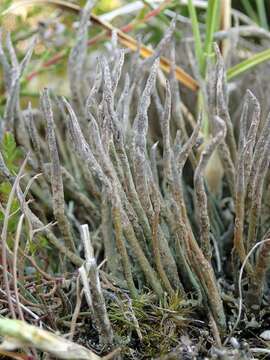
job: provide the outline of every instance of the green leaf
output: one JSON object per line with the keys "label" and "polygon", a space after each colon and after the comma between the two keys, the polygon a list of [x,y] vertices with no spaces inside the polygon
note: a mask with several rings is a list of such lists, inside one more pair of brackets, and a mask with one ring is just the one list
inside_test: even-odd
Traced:
{"label": "green leaf", "polygon": [[220,4],[219,0],[209,0],[208,3],[207,13],[206,26],[206,37],[204,45],[204,55],[202,68],[203,74],[204,76],[206,64],[206,59],[211,56],[213,48],[213,44],[214,32],[216,31],[220,16]]}
{"label": "green leaf", "polygon": [[268,30],[268,24],[266,10],[264,0],[256,0],[257,10],[258,10],[259,20],[261,27],[266,28],[264,29]]}
{"label": "green leaf", "polygon": [[[14,199],[11,206],[10,214],[15,214],[9,218],[8,227],[8,231],[15,234],[19,219],[20,215],[18,211],[20,207],[19,201],[16,199]],[[0,185],[0,199],[3,206],[7,203],[10,192],[12,187],[10,183],[6,182],[2,182]],[[0,223],[2,223],[4,219],[4,215],[0,210]]]}
{"label": "green leaf", "polygon": [[[257,15],[252,6],[250,1],[248,0],[241,0],[242,6],[243,4],[244,9],[247,14],[254,22],[259,23],[259,20]],[[262,1],[264,0],[259,0]]]}
{"label": "green leaf", "polygon": [[203,68],[203,57],[204,57],[202,45],[198,20],[195,7],[192,0],[188,0],[188,6],[189,14],[191,21],[192,25],[192,29],[195,43],[195,52],[197,60],[199,64],[200,72],[202,72]]}
{"label": "green leaf", "polygon": [[21,159],[21,155],[22,155],[21,151],[17,146],[15,139],[12,133],[10,132],[5,132],[3,137],[2,144],[1,149],[2,147],[2,154],[6,164],[8,168],[12,173],[16,173],[18,171],[18,167],[17,162]]}
{"label": "green leaf", "polygon": [[270,60],[270,49],[268,49],[256,54],[250,58],[241,62],[234,66],[230,68],[227,72],[227,79],[230,80],[241,74],[254,67],[257,66],[262,63]]}

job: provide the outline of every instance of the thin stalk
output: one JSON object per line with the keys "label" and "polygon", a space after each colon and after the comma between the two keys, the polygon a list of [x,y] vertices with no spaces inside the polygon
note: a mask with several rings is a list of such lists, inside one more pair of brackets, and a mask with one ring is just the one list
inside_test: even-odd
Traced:
{"label": "thin stalk", "polygon": [[20,217],[17,228],[15,239],[13,255],[13,277],[14,291],[17,304],[18,313],[19,313],[20,320],[24,320],[23,312],[21,308],[19,295],[17,279],[17,265],[18,251],[21,234],[24,219],[25,215],[23,213]]}
{"label": "thin stalk", "polygon": [[201,39],[199,25],[195,7],[192,0],[188,0],[188,5],[189,15],[191,19],[192,27],[193,34],[195,42],[195,51],[197,60],[199,65],[200,73],[202,73],[203,69],[203,56],[204,58],[203,51],[202,43]]}
{"label": "thin stalk", "polygon": [[[243,6],[245,11],[248,15],[254,22],[259,23],[259,20],[258,16],[252,6],[250,0],[241,0],[242,6]],[[263,1],[265,0],[261,0],[259,1]]]}
{"label": "thin stalk", "polygon": [[20,169],[18,174],[15,179],[11,190],[9,196],[5,211],[4,220],[1,234],[2,256],[3,272],[4,284],[8,300],[9,308],[11,312],[13,319],[16,319],[16,316],[13,304],[11,300],[11,294],[9,284],[8,274],[7,253],[7,241],[8,229],[9,217],[13,200],[21,177],[28,160],[28,156],[27,156],[22,165]]}
{"label": "thin stalk", "polygon": [[256,0],[257,10],[258,10],[259,22],[261,26],[262,27],[267,30],[268,30],[269,27],[268,26],[267,14],[266,11],[265,4],[264,0]]}
{"label": "thin stalk", "polygon": [[159,222],[160,207],[157,200],[156,202],[155,200],[154,208],[154,212],[152,220],[152,234],[153,250],[154,260],[156,264],[157,271],[160,277],[162,283],[167,291],[168,291],[169,295],[173,296],[174,295],[174,291],[167,276],[166,272],[164,269],[161,258],[160,249],[159,238],[158,234]]}
{"label": "thin stalk", "polygon": [[207,11],[206,30],[206,36],[204,46],[204,52],[202,69],[202,73],[204,76],[206,66],[207,58],[209,58],[213,52],[212,49],[214,34],[216,30],[219,18],[220,1],[218,0],[209,0],[208,3]]}
{"label": "thin stalk", "polygon": [[227,80],[231,80],[243,73],[249,70],[258,65],[270,60],[270,49],[265,49],[267,50],[262,51],[243,61],[230,68],[227,72]]}

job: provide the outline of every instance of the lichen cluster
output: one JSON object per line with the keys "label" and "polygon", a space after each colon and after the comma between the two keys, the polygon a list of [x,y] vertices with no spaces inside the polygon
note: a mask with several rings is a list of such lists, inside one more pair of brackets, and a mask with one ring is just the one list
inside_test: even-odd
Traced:
{"label": "lichen cluster", "polygon": [[[89,0],[82,14],[75,44],[70,54],[68,65],[71,95],[69,99],[57,96],[48,89],[43,90],[40,97],[40,107],[22,110],[20,106],[20,79],[31,58],[34,41],[21,63],[17,59],[12,43],[7,34],[5,50],[1,40],[0,59],[3,69],[7,98],[4,116],[1,120],[1,137],[11,132],[26,156],[17,174],[8,167],[4,154],[0,156],[0,177],[11,186],[10,195],[3,208],[1,281],[7,312],[14,318],[33,320],[20,304],[22,301],[42,317],[54,304],[41,293],[50,291],[50,280],[56,286],[52,291],[52,299],[62,299],[57,310],[59,321],[44,320],[44,324],[55,330],[66,324],[61,318],[61,310],[67,305],[72,313],[71,332],[74,337],[81,307],[88,308],[86,319],[91,319],[92,326],[99,334],[99,344],[105,352],[123,344],[125,336],[125,347],[135,347],[133,338],[142,343],[150,331],[149,317],[153,319],[153,336],[159,342],[164,335],[160,329],[160,337],[156,335],[162,320],[170,318],[168,340],[162,351],[173,350],[188,325],[192,324],[191,315],[211,325],[211,333],[218,346],[227,338],[236,321],[238,327],[243,300],[247,305],[246,313],[258,311],[263,304],[263,295],[270,248],[270,241],[264,241],[260,247],[257,242],[269,238],[268,219],[261,215],[270,159],[270,115],[265,119],[261,116],[260,103],[249,90],[245,95],[239,124],[232,124],[228,108],[228,97],[223,60],[216,45],[216,59],[207,65],[207,81],[198,78],[203,106],[197,120],[189,113],[190,122],[184,117],[178,82],[175,77],[175,52],[173,40],[174,21],[152,56],[142,61],[137,53],[132,54],[118,47],[116,37],[112,36],[111,49],[97,57],[96,66],[89,69],[87,50],[88,18],[93,4]],[[206,172],[213,159],[219,159],[224,175],[219,193],[214,195],[209,186]],[[15,241],[8,236],[8,223],[14,198],[19,202],[17,211],[21,216]],[[167,80],[159,67],[159,58],[170,43],[171,70]],[[29,277],[39,285],[38,276],[47,280],[40,293],[36,289],[29,291],[24,277]],[[248,291],[243,293],[241,286],[244,271]],[[44,308],[34,306],[37,298],[42,298]],[[149,351],[152,357],[159,354],[160,348],[156,343],[156,351]],[[81,338],[78,326],[76,339],[87,345]],[[206,135],[203,129],[206,123],[209,129]],[[24,268],[26,265],[32,269],[28,274]],[[98,343],[89,346],[98,350]],[[237,308],[239,289],[241,297]],[[18,277],[21,283],[14,281]]]}

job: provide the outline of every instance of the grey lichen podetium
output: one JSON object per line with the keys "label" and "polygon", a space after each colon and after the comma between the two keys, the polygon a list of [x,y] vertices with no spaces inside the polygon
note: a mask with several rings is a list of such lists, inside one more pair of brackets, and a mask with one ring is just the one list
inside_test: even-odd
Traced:
{"label": "grey lichen podetium", "polygon": [[82,121],[84,118],[84,107],[82,90],[83,86],[80,85],[84,79],[83,75],[84,67],[85,59],[86,61],[87,51],[88,27],[91,11],[93,7],[95,2],[92,0],[88,0],[85,5],[82,11],[77,33],[75,46],[71,50],[68,61],[68,72],[70,83],[70,89],[72,97],[72,104],[76,107],[77,111],[77,115],[81,117]]}
{"label": "grey lichen podetium", "polygon": [[228,101],[226,79],[224,63],[218,47],[215,43],[216,63],[214,67],[213,74],[213,83],[208,86],[209,90],[208,99],[209,106],[209,110],[212,120],[214,116],[218,116],[225,121],[226,126],[227,130],[226,138],[220,142],[218,149],[218,153],[222,163],[227,181],[230,189],[231,194],[234,198],[235,194],[235,168],[237,157],[237,152],[236,143],[233,131],[233,126],[231,118],[229,114],[228,105]]}
{"label": "grey lichen podetium", "polygon": [[[244,224],[246,213],[252,204],[250,203],[251,197],[248,191],[254,191],[249,186],[253,185],[254,169],[254,152],[256,145],[256,141],[260,120],[260,105],[258,101],[251,91],[247,90],[243,111],[243,115],[241,119],[243,123],[240,128],[240,140],[239,138],[238,160],[235,185],[236,189],[235,194],[235,210],[236,214],[235,218],[234,241],[234,248],[239,256],[242,263],[243,263],[248,251],[244,236]],[[247,261],[246,268],[250,276],[253,272],[253,270],[249,260]],[[250,220],[249,231],[253,232],[254,220],[251,216]],[[250,108],[252,116],[248,127],[247,115]],[[255,165],[260,167],[260,162]]]}
{"label": "grey lichen podetium", "polygon": [[62,175],[56,140],[55,135],[53,114],[51,101],[49,95],[49,90],[45,88],[41,96],[41,102],[43,114],[45,119],[47,123],[47,137],[49,148],[50,157],[51,163],[51,183],[53,198],[53,209],[54,215],[67,247],[72,251],[76,252],[76,247],[70,224],[68,219],[65,213],[65,205],[63,183]]}
{"label": "grey lichen podetium", "polygon": [[122,227],[121,210],[120,200],[117,193],[115,187],[113,187],[112,202],[112,216],[113,224],[115,232],[115,240],[117,248],[121,257],[121,261],[124,274],[127,284],[129,290],[131,294],[132,298],[136,298],[138,294],[137,290],[134,283],[132,272],[131,263],[126,247],[124,239],[124,235]]}
{"label": "grey lichen podetium", "polygon": [[[20,112],[28,132],[23,143],[17,138],[18,88],[18,69],[19,65],[9,37],[6,56],[0,45],[0,61],[4,68],[4,79],[7,89],[6,122],[9,126],[14,115],[16,123],[13,129],[17,143],[26,150],[32,149],[32,155],[26,169],[27,175],[34,179],[35,171],[44,173],[37,183],[45,182],[47,192],[41,190],[42,198],[31,185],[28,198],[24,196],[25,185],[22,180],[17,192],[18,201],[29,226],[31,235],[42,232],[50,244],[65,257],[68,268],[78,269],[93,326],[99,331],[101,345],[112,346],[118,335],[117,324],[113,335],[109,317],[114,300],[128,293],[134,304],[151,292],[151,307],[159,304],[170,316],[170,323],[177,317],[165,308],[176,296],[188,306],[191,292],[195,316],[198,308],[207,311],[217,324],[219,331],[225,333],[227,326],[223,301],[228,293],[227,283],[231,283],[231,274],[226,265],[233,241],[231,237],[223,244],[224,230],[234,225],[234,278],[238,276],[239,262],[244,263],[246,255],[269,223],[262,208],[268,204],[263,196],[264,184],[269,166],[270,132],[270,117],[262,123],[258,100],[248,91],[239,125],[239,145],[236,152],[235,141],[238,133],[229,111],[224,64],[218,50],[206,81],[201,79],[204,95],[203,99],[206,116],[209,121],[208,145],[199,153],[202,130],[202,115],[196,120],[188,111],[180,113],[185,109],[175,76],[175,52],[173,47],[171,52],[172,62],[169,80],[164,82],[160,72],[158,59],[172,37],[175,23],[168,30],[152,57],[143,60],[117,47],[117,37],[113,34],[113,50],[109,53],[100,47],[96,70],[92,68],[94,54],[90,51],[87,56],[87,30],[92,1],[87,1],[79,26],[75,43],[69,58],[70,99],[55,100],[59,108],[53,111],[48,89],[44,89],[41,97],[42,111],[47,124],[47,144],[44,138],[44,121],[39,121],[39,109],[30,109]],[[258,250],[257,257],[248,259],[245,270],[248,282],[258,299],[262,294],[270,250],[269,242]],[[222,188],[221,198],[208,194],[205,182],[207,167],[216,153],[220,157],[224,171],[220,176]],[[84,223],[82,233],[85,261],[76,254],[73,233],[79,233],[80,223]],[[0,178],[13,184],[15,177],[11,176],[0,153]],[[229,192],[229,202],[234,203],[228,217],[221,204]],[[51,261],[47,272],[63,272],[62,264]],[[102,262],[102,280],[107,289],[102,292],[97,265]],[[59,228],[47,226],[45,222],[55,216]],[[45,201],[51,185],[53,207]],[[51,250],[44,246],[41,253],[51,259]],[[68,218],[66,214],[67,200],[73,205]],[[211,248],[212,234],[215,238],[215,253]],[[144,336],[144,319],[138,318]],[[78,321],[76,329],[80,335],[81,328]],[[178,337],[178,323],[173,325]],[[106,305],[104,295],[111,297]],[[220,221],[216,227],[216,212]],[[39,253],[35,253],[36,259],[40,262]],[[88,225],[93,235],[90,240]],[[235,209],[235,224],[233,219]]]}
{"label": "grey lichen podetium", "polygon": [[33,150],[33,152],[36,158],[37,162],[37,167],[39,171],[42,171],[44,166],[44,160],[42,156],[41,149],[40,140],[36,127],[33,114],[32,107],[31,103],[29,103],[27,112],[25,116],[25,124],[32,144]]}
{"label": "grey lichen podetium", "polygon": [[[4,116],[4,129],[9,131],[14,132],[16,127],[14,125],[16,117],[20,121],[21,115],[19,98],[20,86],[20,79],[29,63],[36,43],[36,37],[33,38],[25,55],[19,64],[11,39],[9,32],[8,34],[7,32],[6,45],[9,56],[6,56],[2,44],[2,32],[0,28],[0,62],[2,66],[3,70],[4,80],[7,96],[7,102],[5,107]],[[8,57],[11,59],[9,64]]]}
{"label": "grey lichen podetium", "polygon": [[113,332],[107,311],[106,306],[101,287],[98,270],[96,262],[94,255],[94,251],[91,240],[89,229],[87,224],[81,225],[81,230],[82,238],[85,252],[86,262],[82,265],[85,269],[87,275],[88,275],[91,286],[90,292],[92,308],[94,313],[94,317],[100,334],[101,339],[101,343],[107,347],[111,347],[113,343]]}
{"label": "grey lichen podetium", "polygon": [[216,89],[213,91],[216,91],[216,107],[217,107],[215,115],[219,116],[221,118],[225,121],[227,130],[226,139],[220,144],[223,144],[223,147],[228,147],[228,152],[230,155],[230,159],[233,166],[236,162],[237,156],[237,151],[236,140],[234,134],[234,130],[232,121],[229,113],[228,102],[228,93],[226,79],[226,72],[224,62],[217,44],[214,44],[214,47],[216,55],[216,68],[215,85]]}
{"label": "grey lichen podetium", "polygon": [[219,117],[215,117],[214,119],[216,127],[217,128],[216,133],[210,141],[206,146],[202,153],[197,167],[195,171],[194,178],[194,185],[196,197],[196,209],[197,213],[200,232],[200,245],[206,258],[211,261],[212,254],[210,240],[210,223],[208,214],[207,203],[207,197],[204,185],[203,173],[206,167],[209,160],[217,146],[225,139],[226,133],[226,126],[223,120]]}
{"label": "grey lichen podetium", "polygon": [[[108,195],[112,193],[112,185],[108,176],[106,176],[102,168],[97,160],[94,156],[90,147],[82,133],[78,120],[70,104],[64,99],[63,100],[65,105],[69,113],[70,118],[69,121],[69,126],[71,138],[76,151],[79,156],[85,163],[89,172],[93,173],[97,181],[101,183]],[[121,208],[121,212],[123,224],[123,229],[125,236],[130,244],[134,253],[138,260],[142,269],[153,288],[160,297],[162,296],[162,290],[155,272],[151,267],[137,240],[133,227],[128,218],[123,208]],[[102,161],[106,168],[108,174],[110,174],[111,179],[117,181],[114,177],[114,171],[105,156],[104,150],[102,152],[103,156]],[[117,187],[120,191],[120,186],[118,183]],[[123,191],[120,192],[124,195]]]}
{"label": "grey lichen podetium", "polygon": [[270,157],[269,158],[270,144],[270,113],[268,116],[262,129],[255,147],[252,166],[250,174],[249,182],[247,188],[247,193],[251,198],[250,204],[251,204],[249,215],[249,223],[247,243],[247,249],[250,250],[254,246],[256,242],[260,216],[261,214],[262,200],[264,184],[269,167]]}

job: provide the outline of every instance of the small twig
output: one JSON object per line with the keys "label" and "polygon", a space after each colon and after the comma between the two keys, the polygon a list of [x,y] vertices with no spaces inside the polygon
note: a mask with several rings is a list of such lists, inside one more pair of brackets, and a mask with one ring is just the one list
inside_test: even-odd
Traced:
{"label": "small twig", "polygon": [[88,278],[86,271],[84,266],[83,265],[79,268],[79,272],[83,287],[83,289],[87,303],[91,312],[93,313],[93,306],[92,297],[89,285]]}
{"label": "small twig", "polygon": [[223,345],[225,346],[231,338],[237,327],[241,319],[243,304],[242,282],[243,272],[244,274],[244,269],[249,259],[252,254],[259,246],[268,242],[270,242],[270,239],[266,239],[261,241],[254,245],[245,258],[240,269],[238,283],[239,298],[238,313],[237,318],[233,327],[229,335],[226,339]]}
{"label": "small twig", "polygon": [[[21,302],[20,304],[21,308],[27,313],[34,318],[34,319],[39,321],[40,319],[40,317],[29,309],[24,305]],[[13,297],[11,296],[10,298],[13,303],[17,304],[17,300]],[[0,287],[0,291],[4,296],[8,296],[7,295]]]}
{"label": "small twig", "polygon": [[76,282],[76,303],[74,311],[72,316],[70,330],[69,340],[72,341],[75,333],[75,331],[77,319],[79,315],[81,306],[83,290],[80,289],[80,286],[79,277],[77,277]]}
{"label": "small twig", "polygon": [[12,301],[10,299],[11,295],[10,290],[8,276],[7,253],[7,240],[8,228],[9,216],[11,209],[11,208],[16,191],[18,185],[24,169],[27,163],[28,159],[28,154],[21,166],[17,176],[16,177],[9,195],[8,200],[5,211],[5,213],[2,230],[1,234],[2,254],[3,275],[4,281],[5,291],[6,289],[9,304],[9,308],[14,319],[16,318],[16,316]]}
{"label": "small twig", "polygon": [[38,349],[42,351],[47,352],[53,356],[62,359],[70,359],[93,360],[98,360],[101,358],[83,346],[74,343],[52,333],[31,325],[29,325],[24,322],[17,320],[4,319],[0,318],[0,335],[9,338],[9,340],[1,344],[1,349],[5,350],[8,345],[15,345],[15,348],[26,347],[30,346]]}
{"label": "small twig", "polygon": [[263,354],[267,354],[265,355],[269,354],[270,356],[270,349],[264,348],[249,348],[249,351],[253,353]]}
{"label": "small twig", "polygon": [[25,215],[23,213],[20,217],[17,227],[14,245],[13,256],[13,283],[15,296],[17,303],[17,307],[20,319],[20,320],[24,320],[24,318],[23,313],[21,309],[21,305],[19,299],[18,289],[17,284],[17,259],[19,244],[22,227]]}

